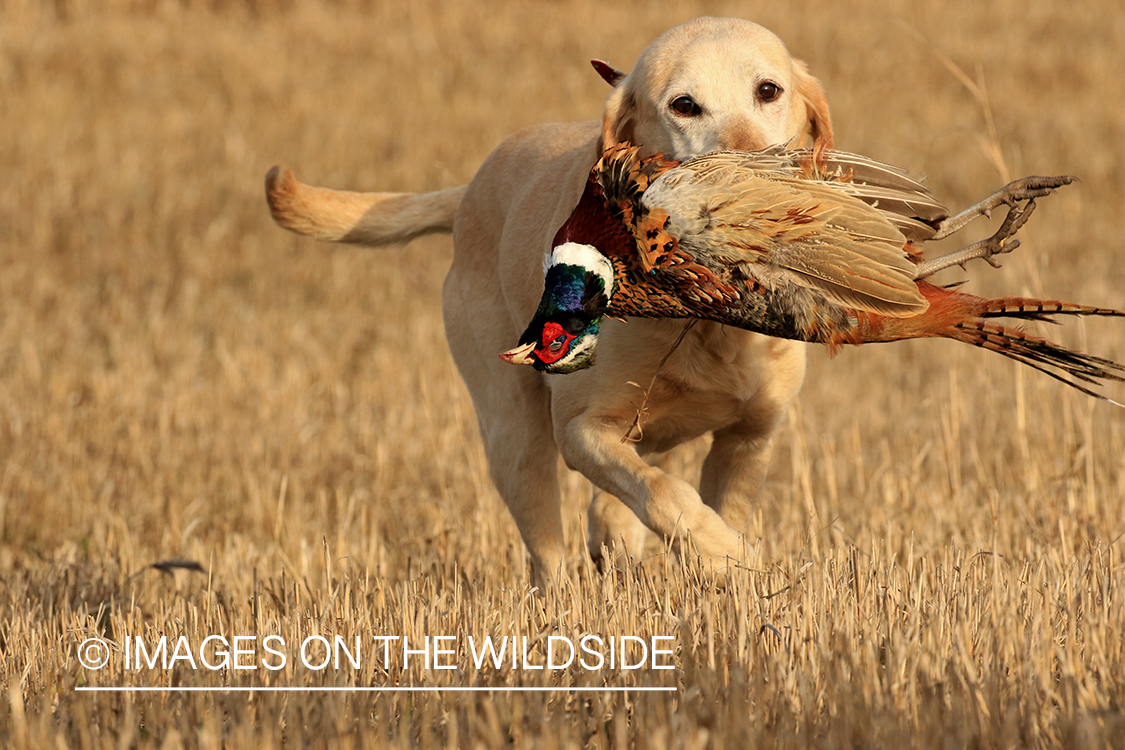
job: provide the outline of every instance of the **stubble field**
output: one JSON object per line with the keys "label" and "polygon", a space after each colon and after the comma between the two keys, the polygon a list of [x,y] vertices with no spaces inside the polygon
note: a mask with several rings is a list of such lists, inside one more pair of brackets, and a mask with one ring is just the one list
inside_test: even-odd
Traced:
{"label": "stubble field", "polygon": [[[519,535],[489,481],[470,400],[446,351],[439,291],[453,251],[446,237],[381,251],[319,245],[278,230],[264,205],[262,176],[281,160],[310,182],[346,189],[423,191],[463,184],[504,136],[534,122],[597,119],[608,89],[585,62],[597,56],[627,70],[645,45],[669,26],[702,14],[748,17],[776,31],[826,86],[840,147],[906,166],[956,208],[1025,173],[1078,175],[1083,181],[1044,201],[1001,271],[971,266],[970,292],[1042,295],[1123,308],[1120,215],[1125,199],[1125,14],[1116,3],[773,3],[417,2],[1,0],[0,5],[0,715],[0,744],[13,748],[538,747],[1122,747],[1125,742],[1125,419],[1122,412],[987,352],[949,342],[911,342],[811,355],[806,385],[785,426],[750,530],[748,567],[720,591],[653,542],[643,563],[599,574],[584,556],[582,513],[591,488],[563,468],[571,586],[549,598],[530,592]],[[548,639],[590,636],[667,637],[674,670],[475,668],[467,638],[528,636],[533,663],[542,663]],[[145,644],[274,634],[287,643],[285,668],[213,669],[181,659],[168,669],[124,665],[126,636]],[[189,692],[179,687],[673,687],[669,692]],[[382,659],[372,636],[452,636],[457,670]],[[1055,339],[1125,361],[1125,325],[1092,320],[1049,331]],[[298,662],[298,645],[312,636],[362,640],[364,660],[316,670]],[[78,644],[96,636],[112,649],[109,665],[97,671],[80,665]],[[667,456],[671,471],[695,479],[703,442]],[[80,687],[178,688],[167,692],[86,692]],[[946,56],[983,90],[980,97],[942,61]]]}

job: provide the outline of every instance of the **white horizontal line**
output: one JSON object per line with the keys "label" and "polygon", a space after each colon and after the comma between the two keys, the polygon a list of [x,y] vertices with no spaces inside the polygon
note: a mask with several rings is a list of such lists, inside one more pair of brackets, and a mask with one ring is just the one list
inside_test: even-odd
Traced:
{"label": "white horizontal line", "polygon": [[484,687],[350,687],[316,686],[302,687],[298,686],[222,687],[199,687],[195,686],[175,687],[145,686],[89,686],[85,687],[75,687],[75,691],[104,692],[608,692],[674,692],[679,689],[675,687],[538,687],[532,686]]}

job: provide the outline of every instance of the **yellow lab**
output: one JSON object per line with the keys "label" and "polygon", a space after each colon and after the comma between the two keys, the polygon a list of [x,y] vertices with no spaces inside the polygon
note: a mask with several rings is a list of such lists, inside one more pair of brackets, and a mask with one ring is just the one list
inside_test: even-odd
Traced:
{"label": "yellow lab", "polygon": [[[667,31],[649,46],[626,77],[603,65],[598,69],[616,88],[608,100],[602,123],[546,124],[515,133],[490,154],[469,185],[428,194],[348,193],[303,185],[285,168],[275,167],[267,177],[267,194],[275,220],[290,230],[324,240],[373,245],[403,242],[426,233],[452,230],[455,254],[443,292],[446,333],[454,357],[474,400],[493,480],[514,517],[529,552],[536,582],[548,585],[559,571],[565,552],[556,465],[558,455],[600,489],[591,506],[589,544],[594,554],[615,541],[634,551],[643,543],[644,525],[681,546],[689,538],[706,565],[719,569],[740,555],[740,536],[767,466],[773,432],[804,379],[805,345],[708,323],[695,324],[662,365],[684,327],[683,321],[605,321],[597,366],[571,375],[548,376],[504,363],[497,355],[517,340],[536,309],[543,287],[543,260],[556,230],[569,216],[604,145],[626,140],[642,145],[642,154],[662,152],[675,160],[719,149],[758,149],[811,136],[819,148],[832,146],[832,128],[822,87],[771,32],[749,21],[702,17]],[[698,490],[646,462],[641,456],[668,449],[706,433],[714,435]],[[642,395],[636,385],[652,383],[639,437],[634,425]]]}

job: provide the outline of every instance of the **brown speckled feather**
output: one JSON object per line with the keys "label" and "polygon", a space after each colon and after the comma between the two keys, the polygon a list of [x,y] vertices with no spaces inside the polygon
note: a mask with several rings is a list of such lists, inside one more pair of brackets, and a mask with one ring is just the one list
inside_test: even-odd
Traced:
{"label": "brown speckled feather", "polygon": [[726,267],[741,264],[752,275],[763,265],[762,274],[792,273],[794,283],[815,289],[837,304],[891,316],[912,316],[927,306],[912,278],[916,267],[904,252],[906,237],[887,220],[860,201],[820,183],[730,166],[722,160],[704,157],[684,165],[662,181],[655,182],[644,196],[644,205],[671,215],[669,230],[691,257],[709,257]]}
{"label": "brown speckled feather", "polygon": [[[662,309],[676,306],[676,300],[660,299],[669,295],[680,296],[680,304],[703,305],[709,312],[741,299],[740,282],[801,286],[834,303],[890,316],[914,315],[927,306],[912,279],[915,266],[904,249],[908,238],[886,218],[894,212],[870,209],[870,204],[848,194],[875,188],[901,196],[900,207],[910,201],[931,207],[925,218],[942,217],[946,214],[919,184],[894,171],[886,171],[886,185],[854,187],[855,167],[829,152],[828,168],[816,173],[823,179],[809,179],[811,161],[802,151],[720,152],[689,160],[678,166],[659,157],[639,161],[636,148],[620,146],[604,154],[597,177],[608,204],[617,211],[636,239],[635,258],[623,260],[638,283],[642,284],[641,296]],[[881,175],[858,156],[850,160],[870,174]],[[648,183],[643,191],[636,188],[638,174]],[[927,223],[908,217],[933,233]]]}
{"label": "brown speckled feather", "polygon": [[824,151],[821,162],[814,162],[812,149],[785,150],[781,145],[754,152],[727,152],[721,156],[716,153],[707,157],[726,159],[750,169],[811,181],[823,182],[836,190],[855,197],[876,208],[911,241],[923,241],[933,236],[936,224],[948,216],[947,208],[935,199],[927,187],[910,177],[905,170],[855,154],[837,151]]}

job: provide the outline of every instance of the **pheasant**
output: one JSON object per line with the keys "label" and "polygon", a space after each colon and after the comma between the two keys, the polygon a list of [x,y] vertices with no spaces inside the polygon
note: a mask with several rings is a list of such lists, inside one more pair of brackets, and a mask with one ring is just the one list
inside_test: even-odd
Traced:
{"label": "pheasant", "polygon": [[[1035,199],[1074,181],[1074,177],[1028,177],[1008,185],[954,217],[903,170],[850,153],[774,147],[756,152],[716,152],[678,163],[659,154],[641,159],[635,146],[619,144],[608,149],[591,172],[578,206],[556,235],[545,265],[545,291],[534,317],[516,347],[500,355],[504,360],[549,373],[573,372],[593,365],[601,317],[691,318],[709,320],[773,336],[825,344],[833,351],[844,345],[941,336],[995,351],[1043,372],[1093,397],[1110,401],[1087,386],[1125,380],[1125,368],[1109,360],[1074,351],[993,321],[997,318],[1050,322],[1055,315],[1125,316],[1116,310],[1021,297],[983,299],[925,281],[939,270],[980,258],[999,268],[994,256],[1019,247],[1014,235],[1035,209]],[[1008,205],[1008,214],[993,236],[933,260],[922,260],[920,243],[946,237],[1000,205]]]}

